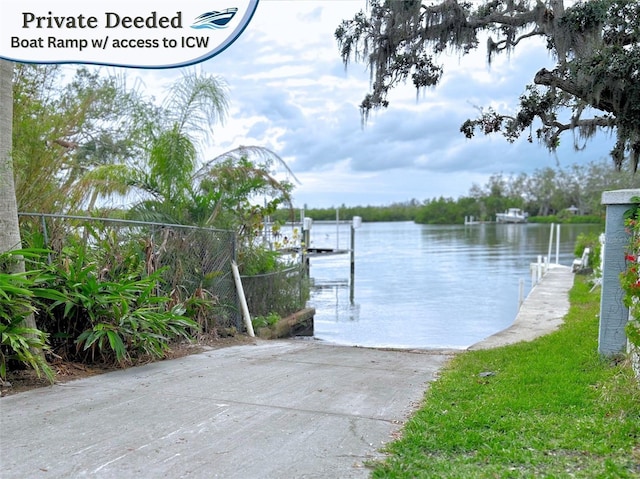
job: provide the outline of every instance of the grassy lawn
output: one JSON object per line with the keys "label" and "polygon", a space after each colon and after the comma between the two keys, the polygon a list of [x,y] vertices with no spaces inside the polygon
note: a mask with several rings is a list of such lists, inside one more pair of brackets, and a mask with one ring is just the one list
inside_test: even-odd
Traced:
{"label": "grassy lawn", "polygon": [[561,330],[529,343],[523,343],[491,350],[467,352],[454,358],[437,381],[428,389],[423,406],[404,427],[402,438],[388,446],[389,458],[376,466],[372,478],[623,478],[640,477],[640,391],[627,362],[604,360],[597,353],[599,290],[592,293],[583,277],[578,276],[570,294],[571,307]]}

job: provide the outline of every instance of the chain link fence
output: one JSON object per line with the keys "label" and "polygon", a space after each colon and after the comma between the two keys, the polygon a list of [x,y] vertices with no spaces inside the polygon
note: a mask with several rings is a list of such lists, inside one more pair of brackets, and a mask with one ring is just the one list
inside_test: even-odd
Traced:
{"label": "chain link fence", "polygon": [[252,276],[242,276],[242,281],[249,310],[253,316],[267,316],[274,313],[281,317],[285,317],[298,311],[304,307],[308,298],[309,290],[308,284],[307,271],[303,264],[299,264],[280,271]]}
{"label": "chain link fence", "polygon": [[159,294],[169,296],[176,301],[182,301],[194,297],[204,297],[213,300],[214,307],[199,312],[199,320],[204,332],[218,328],[241,328],[241,318],[231,266],[236,254],[236,241],[234,232],[217,229],[113,219],[61,215],[20,213],[21,232],[25,246],[46,248],[58,254],[71,245],[89,260],[96,262],[101,275],[117,277],[116,272],[138,267],[146,275],[162,269],[162,281],[159,285]]}
{"label": "chain link fence", "polygon": [[[124,271],[138,270],[142,274],[149,274],[162,269],[158,293],[180,302],[195,297],[212,299],[215,306],[198,311],[198,320],[204,332],[212,331],[217,328],[244,328],[231,266],[237,255],[236,234],[231,231],[180,225],[77,216],[31,213],[19,213],[21,232],[25,246],[46,248],[54,253],[48,260],[54,261],[65,248],[80,249],[87,260],[95,262],[104,278],[116,278]],[[283,318],[305,307],[309,289],[306,268],[299,262],[277,272],[252,276],[242,276],[242,282],[250,313],[254,317],[276,313]]]}

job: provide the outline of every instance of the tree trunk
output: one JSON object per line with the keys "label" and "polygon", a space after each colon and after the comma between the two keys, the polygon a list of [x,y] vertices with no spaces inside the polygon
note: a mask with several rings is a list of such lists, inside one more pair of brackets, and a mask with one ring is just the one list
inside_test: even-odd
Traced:
{"label": "tree trunk", "polygon": [[[14,183],[12,155],[13,88],[12,83],[13,63],[0,59],[0,253],[21,248],[21,242]],[[19,261],[11,266],[12,272],[24,272],[25,266],[23,261]],[[32,328],[36,327],[34,316],[30,314],[25,320],[26,326]]]}
{"label": "tree trunk", "polygon": [[12,146],[13,89],[12,84],[12,77],[13,65],[10,61],[0,60],[0,253],[21,247],[17,211],[11,153]]}

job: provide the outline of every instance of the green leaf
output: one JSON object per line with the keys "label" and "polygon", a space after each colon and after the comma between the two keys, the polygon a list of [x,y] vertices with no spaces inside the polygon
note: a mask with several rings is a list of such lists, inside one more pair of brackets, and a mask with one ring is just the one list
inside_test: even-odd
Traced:
{"label": "green leaf", "polygon": [[110,346],[112,350],[116,353],[116,357],[119,362],[125,357],[126,353],[126,349],[124,344],[122,340],[118,334],[115,331],[109,330],[106,333],[108,337]]}
{"label": "green leaf", "polygon": [[33,291],[33,295],[39,298],[43,299],[47,299],[55,301],[63,301],[66,299],[65,295],[58,291],[53,289],[45,288],[35,288]]}

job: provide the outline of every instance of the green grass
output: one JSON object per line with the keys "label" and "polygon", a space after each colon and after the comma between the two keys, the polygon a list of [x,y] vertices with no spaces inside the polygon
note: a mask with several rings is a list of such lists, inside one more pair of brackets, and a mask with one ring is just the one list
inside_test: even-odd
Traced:
{"label": "green grass", "polygon": [[640,391],[627,361],[601,359],[597,351],[599,291],[591,293],[584,277],[578,277],[570,293],[571,308],[560,330],[535,341],[484,351],[466,352],[455,357],[427,392],[422,407],[405,425],[401,439],[387,446],[388,459],[375,465],[372,478],[625,478],[640,477]]}

